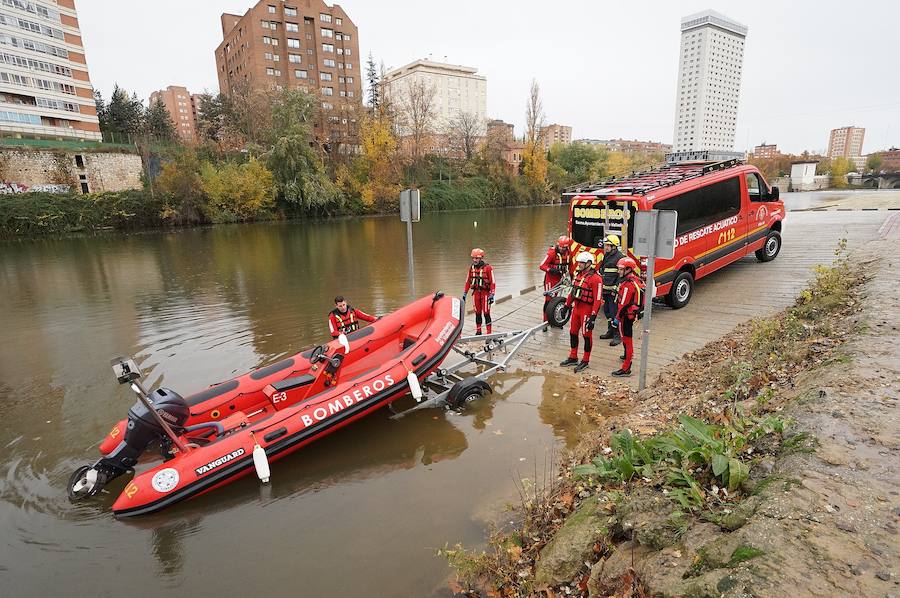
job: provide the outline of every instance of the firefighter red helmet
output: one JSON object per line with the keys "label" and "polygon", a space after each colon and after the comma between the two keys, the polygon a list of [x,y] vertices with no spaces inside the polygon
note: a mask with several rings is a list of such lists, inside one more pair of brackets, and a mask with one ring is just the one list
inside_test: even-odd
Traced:
{"label": "firefighter red helmet", "polygon": [[637,270],[637,264],[635,260],[629,257],[625,257],[618,260],[617,264],[617,268],[621,269],[625,269],[627,268],[633,270]]}
{"label": "firefighter red helmet", "polygon": [[557,245],[561,247],[571,247],[573,240],[569,237],[564,235],[559,237],[557,241]]}
{"label": "firefighter red helmet", "polygon": [[471,252],[471,257],[474,258],[483,258],[485,254],[484,250],[479,248],[474,248]]}

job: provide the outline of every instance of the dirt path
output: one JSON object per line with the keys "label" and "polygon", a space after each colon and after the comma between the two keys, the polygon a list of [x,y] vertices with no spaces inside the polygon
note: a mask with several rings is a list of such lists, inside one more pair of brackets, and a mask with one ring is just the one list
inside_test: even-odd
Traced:
{"label": "dirt path", "polygon": [[[768,472],[766,485],[746,502],[754,512],[742,527],[729,533],[710,523],[693,524],[678,544],[657,551],[633,541],[618,546],[611,556],[593,566],[589,587],[592,595],[605,595],[627,571],[631,564],[644,587],[652,596],[853,596],[876,597],[900,596],[900,410],[897,403],[900,396],[900,298],[895,285],[900,275],[900,237],[883,228],[884,239],[870,243],[855,259],[871,268],[874,277],[865,287],[864,311],[859,315],[863,331],[841,347],[839,358],[827,366],[810,370],[795,378],[785,413],[796,421],[795,430],[809,434],[815,450],[789,453],[763,466]],[[752,550],[745,563],[732,562],[740,550]]]}

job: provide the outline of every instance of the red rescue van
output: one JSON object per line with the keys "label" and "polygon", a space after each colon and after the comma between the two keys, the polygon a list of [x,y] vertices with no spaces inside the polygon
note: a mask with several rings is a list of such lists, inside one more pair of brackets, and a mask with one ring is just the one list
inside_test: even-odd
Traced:
{"label": "red rescue van", "polygon": [[691,300],[695,281],[753,252],[761,262],[772,261],[780,252],[782,223],[786,212],[777,187],[769,187],[757,168],[734,159],[719,162],[668,164],[659,168],[597,183],[585,184],[566,190],[564,194],[569,200],[569,234],[574,239],[573,252],[590,251],[601,261],[603,240],[609,233],[621,236],[623,252],[638,260],[643,257],[633,254],[633,236],[634,216],[637,210],[674,210],[678,212],[675,255],[671,260],[657,259],[655,267],[656,296],[665,296],[666,303],[676,309],[684,306]]}

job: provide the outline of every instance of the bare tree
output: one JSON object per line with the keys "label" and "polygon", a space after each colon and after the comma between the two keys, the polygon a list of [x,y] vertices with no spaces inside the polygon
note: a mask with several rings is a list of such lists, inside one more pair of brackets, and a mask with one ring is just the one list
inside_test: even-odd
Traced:
{"label": "bare tree", "polygon": [[434,100],[436,93],[436,87],[424,79],[418,77],[407,80],[398,103],[398,123],[401,129],[403,137],[407,138],[413,163],[418,166],[424,154],[425,146],[432,132],[436,115]]}
{"label": "bare tree", "polygon": [[475,114],[470,112],[460,112],[447,123],[446,130],[448,145],[453,155],[462,156],[467,160],[471,160],[475,153],[479,144],[485,136],[485,122]]}
{"label": "bare tree", "polygon": [[526,142],[536,146],[541,139],[542,129],[544,126],[544,116],[542,102],[540,98],[540,90],[537,81],[533,79],[530,90],[530,93],[526,108]]}

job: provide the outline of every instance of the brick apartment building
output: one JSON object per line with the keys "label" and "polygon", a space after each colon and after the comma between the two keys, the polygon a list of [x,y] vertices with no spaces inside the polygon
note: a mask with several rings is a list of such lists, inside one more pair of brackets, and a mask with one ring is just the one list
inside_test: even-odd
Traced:
{"label": "brick apartment building", "polygon": [[158,100],[163,103],[170,115],[180,138],[186,143],[195,143],[198,139],[197,110],[200,97],[196,94],[191,94],[185,87],[177,86],[168,86],[166,89],[152,92],[149,99],[151,105]]}
{"label": "brick apartment building", "polygon": [[672,145],[659,142],[618,139],[581,139],[576,142],[602,146],[610,151],[617,151],[629,153],[668,153],[672,151]]}
{"label": "brick apartment building", "polygon": [[777,157],[781,154],[777,149],[777,144],[766,144],[763,141],[763,144],[754,147],[753,152],[753,156],[762,159],[768,159]]}
{"label": "brick apartment building", "polygon": [[865,129],[860,127],[847,126],[831,130],[829,140],[827,157],[832,159],[838,157],[843,157],[852,158],[862,156],[862,148],[864,139]]}
{"label": "brick apartment building", "polygon": [[22,0],[4,0],[0,6],[0,109],[0,135],[7,137],[20,137],[54,139],[101,140],[101,134],[74,0],[57,0],[41,3]]}
{"label": "brick apartment building", "polygon": [[319,141],[341,149],[349,143],[355,111],[360,105],[362,97],[362,73],[357,28],[339,5],[329,6],[320,0],[260,0],[242,16],[226,13],[221,15],[223,39],[215,52],[220,91],[227,94],[243,84],[252,89],[299,89],[318,94],[320,101],[320,118],[313,128]]}
{"label": "brick apartment building", "polygon": [[880,156],[882,160],[882,163],[878,171],[891,172],[900,172],[900,148],[892,147],[890,149],[873,153],[876,155]]}
{"label": "brick apartment building", "polygon": [[572,143],[572,127],[556,124],[552,124],[541,128],[541,138],[545,152],[555,143],[568,144]]}

